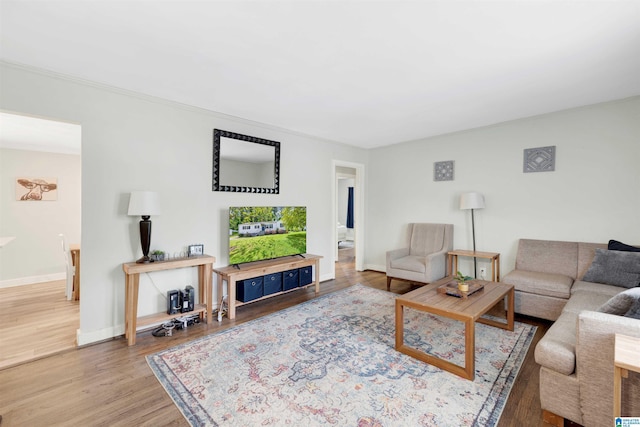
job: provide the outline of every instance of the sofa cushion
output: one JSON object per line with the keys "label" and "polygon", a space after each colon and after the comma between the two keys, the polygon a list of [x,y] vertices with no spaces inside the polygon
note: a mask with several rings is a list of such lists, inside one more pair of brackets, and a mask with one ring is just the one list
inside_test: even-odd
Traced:
{"label": "sofa cushion", "polygon": [[516,259],[516,270],[537,271],[568,276],[574,279],[577,277],[578,244],[574,242],[555,241],[526,239],[520,239]]}
{"label": "sofa cushion", "polygon": [[633,304],[627,312],[626,312],[624,316],[627,317],[636,319],[640,319],[640,299],[637,299]]}
{"label": "sofa cushion", "polygon": [[596,249],[595,253],[595,257],[589,269],[582,279],[585,281],[606,284],[630,288],[635,287],[640,285],[640,253],[636,252],[617,251]]}
{"label": "sofa cushion", "polygon": [[597,293],[611,297],[612,297],[626,289],[618,286],[607,285],[598,283],[588,282],[577,280],[579,281],[575,281],[571,288],[571,294],[581,291],[585,291]]}
{"label": "sofa cushion", "polygon": [[391,267],[395,269],[399,269],[417,272],[423,273],[426,272],[426,257],[422,256],[406,256],[401,258],[397,259],[391,261]]}
{"label": "sofa cushion", "polygon": [[560,274],[548,273],[520,270],[514,270],[505,276],[502,281],[508,284],[514,285],[515,289],[521,291],[530,293],[568,299],[570,295],[571,286],[573,282],[573,278]]}
{"label": "sofa cushion", "polygon": [[640,287],[635,287],[619,293],[611,298],[596,310],[597,311],[610,314],[623,315],[629,311],[635,302],[640,300]]}
{"label": "sofa cushion", "polygon": [[640,252],[640,247],[631,246],[615,240],[610,240],[608,243],[608,249],[610,250],[625,251],[636,252]]}
{"label": "sofa cushion", "polygon": [[575,369],[575,350],[577,330],[577,320],[578,314],[570,312],[563,312],[563,313],[540,340],[536,346],[534,355],[536,363],[549,369],[565,375],[571,375]]}
{"label": "sofa cushion", "polygon": [[584,310],[596,310],[604,305],[611,298],[607,295],[594,292],[582,291],[572,293],[571,297],[563,309],[563,312],[571,312],[577,314]]}

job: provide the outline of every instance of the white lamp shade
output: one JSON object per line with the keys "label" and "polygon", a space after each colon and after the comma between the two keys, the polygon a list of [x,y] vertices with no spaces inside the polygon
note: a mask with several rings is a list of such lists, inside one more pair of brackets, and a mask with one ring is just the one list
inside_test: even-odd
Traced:
{"label": "white lamp shade", "polygon": [[145,191],[135,191],[131,192],[128,210],[128,215],[135,216],[145,216],[160,215],[160,210],[159,195],[155,192]]}
{"label": "white lamp shade", "polygon": [[467,209],[480,209],[485,208],[485,201],[484,197],[481,193],[473,192],[463,193],[460,199],[460,209],[464,210]]}

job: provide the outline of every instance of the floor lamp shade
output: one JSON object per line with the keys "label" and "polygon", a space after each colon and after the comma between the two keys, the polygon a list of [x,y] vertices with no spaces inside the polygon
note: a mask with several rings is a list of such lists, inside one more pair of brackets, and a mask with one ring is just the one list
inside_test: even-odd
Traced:
{"label": "floor lamp shade", "polygon": [[142,218],[139,223],[140,231],[140,240],[143,253],[143,257],[136,261],[138,263],[148,263],[154,261],[148,257],[150,247],[151,235],[151,226],[150,215],[160,215],[159,195],[155,192],[145,191],[133,191],[130,196],[128,211],[128,215],[133,216],[141,216]]}
{"label": "floor lamp shade", "polygon": [[[460,210],[471,210],[472,224],[473,250],[475,253],[476,249],[475,232],[474,209],[481,209],[485,208],[485,202],[484,197],[481,193],[473,192],[463,193],[460,199]],[[478,278],[477,277],[477,261],[474,256],[474,277]]]}

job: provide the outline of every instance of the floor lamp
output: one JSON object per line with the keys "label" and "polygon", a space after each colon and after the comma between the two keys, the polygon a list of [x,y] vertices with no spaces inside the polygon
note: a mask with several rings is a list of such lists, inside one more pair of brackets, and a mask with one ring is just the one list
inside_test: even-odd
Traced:
{"label": "floor lamp", "polygon": [[[473,248],[474,254],[476,251],[475,231],[474,210],[479,209],[485,208],[485,202],[484,197],[482,194],[475,192],[471,192],[467,193],[462,193],[460,200],[460,209],[465,210],[471,209],[472,227],[473,244]],[[477,278],[477,260],[474,256],[474,278]]]}
{"label": "floor lamp", "polygon": [[155,261],[148,256],[149,252],[151,237],[151,226],[150,215],[160,215],[160,210],[158,193],[147,191],[135,191],[131,193],[128,210],[128,215],[133,216],[141,216],[142,218],[139,224],[141,245],[143,253],[143,257],[136,261],[136,263],[149,263]]}

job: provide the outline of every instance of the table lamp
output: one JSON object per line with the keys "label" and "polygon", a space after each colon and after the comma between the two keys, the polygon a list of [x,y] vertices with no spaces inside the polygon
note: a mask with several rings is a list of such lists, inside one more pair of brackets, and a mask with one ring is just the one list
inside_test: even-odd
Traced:
{"label": "table lamp", "polygon": [[[474,213],[474,209],[480,209],[485,208],[485,202],[484,197],[482,194],[475,192],[471,192],[467,193],[462,193],[460,200],[460,209],[465,210],[471,209],[472,225],[473,247],[474,254],[476,250],[475,232]],[[477,261],[474,256],[474,277],[477,278]]]}
{"label": "table lamp", "polygon": [[155,261],[148,256],[149,252],[151,237],[151,226],[150,215],[160,215],[160,209],[158,193],[147,191],[135,191],[131,192],[128,210],[128,215],[133,216],[141,216],[142,218],[139,224],[141,246],[144,256],[135,262],[139,263],[149,263]]}

